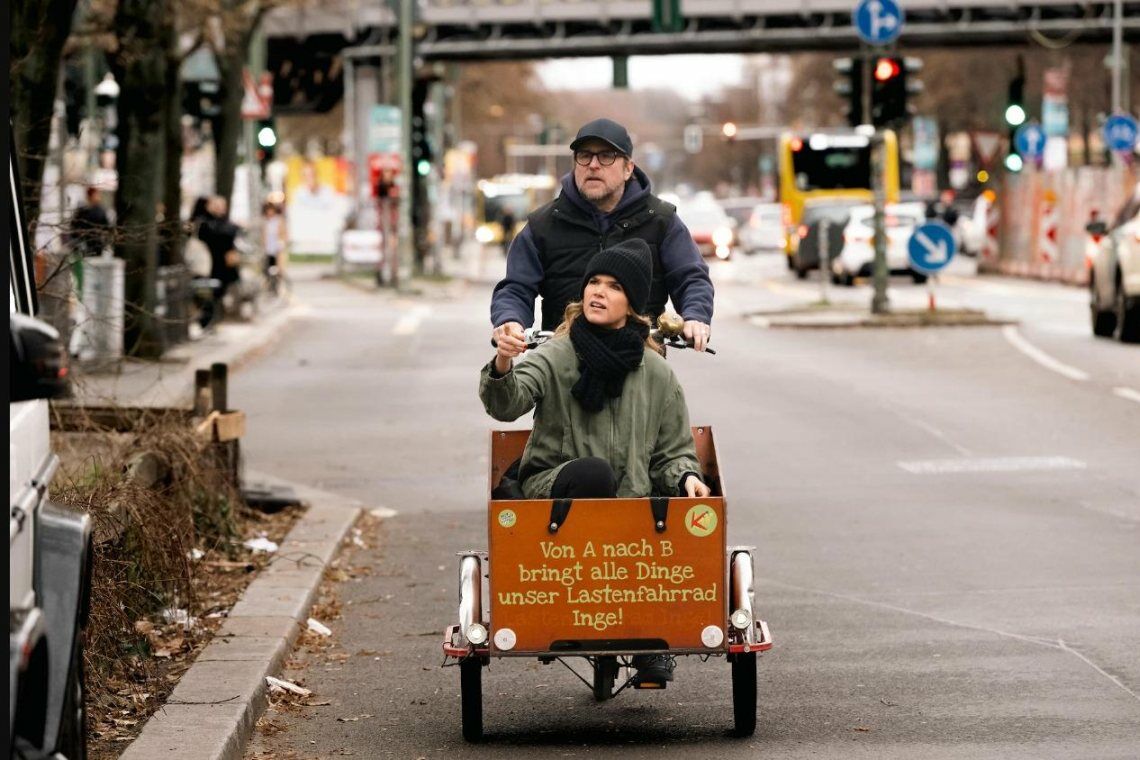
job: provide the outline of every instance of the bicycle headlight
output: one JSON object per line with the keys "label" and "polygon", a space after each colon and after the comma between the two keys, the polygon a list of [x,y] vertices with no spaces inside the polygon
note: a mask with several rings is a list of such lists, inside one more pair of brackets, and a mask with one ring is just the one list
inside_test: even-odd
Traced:
{"label": "bicycle headlight", "polygon": [[485,643],[488,639],[488,632],[486,627],[479,623],[473,623],[466,628],[465,635],[470,644],[479,645]]}

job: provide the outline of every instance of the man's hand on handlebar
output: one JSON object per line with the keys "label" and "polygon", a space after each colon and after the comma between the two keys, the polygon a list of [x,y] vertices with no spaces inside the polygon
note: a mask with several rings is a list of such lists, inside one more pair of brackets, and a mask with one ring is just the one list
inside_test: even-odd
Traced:
{"label": "man's hand on handlebar", "polygon": [[684,488],[687,496],[691,498],[704,498],[711,495],[711,489],[695,475],[690,475],[685,479]]}
{"label": "man's hand on handlebar", "polygon": [[696,351],[704,351],[711,335],[711,330],[709,325],[696,320],[688,320],[684,322],[683,333],[685,339]]}
{"label": "man's hand on handlebar", "polygon": [[517,322],[507,322],[493,329],[492,342],[502,354],[506,350],[508,356],[513,358],[522,354],[527,348],[527,344],[523,326]]}

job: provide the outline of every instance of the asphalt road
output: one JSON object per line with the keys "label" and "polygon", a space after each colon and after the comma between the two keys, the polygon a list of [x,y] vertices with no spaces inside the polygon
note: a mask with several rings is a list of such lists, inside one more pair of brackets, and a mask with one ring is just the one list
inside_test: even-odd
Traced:
{"label": "asphalt road", "polygon": [[[346,663],[300,652],[290,673],[332,704],[271,716],[282,731],[258,733],[248,757],[426,757],[665,756],[909,758],[1137,758],[1140,723],[1140,349],[1091,338],[1083,292],[1060,286],[973,277],[967,262],[939,286],[941,302],[977,306],[1026,321],[1012,328],[788,330],[758,328],[743,315],[815,297],[817,284],[792,280],[775,257],[761,255],[718,268],[717,357],[674,352],[669,358],[686,389],[693,422],[714,426],[729,504],[731,542],[757,545],[757,602],[777,644],[759,663],[760,715],[755,737],[732,739],[729,670],[724,661],[685,659],[665,692],[627,692],[601,705],[564,669],[527,660],[495,661],[484,677],[486,743],[471,747],[459,737],[458,670],[439,667],[441,631],[456,618],[454,550],[485,545],[487,431],[493,426],[476,397],[477,370],[489,357],[486,285],[459,286],[419,299],[400,299],[302,275],[296,293],[307,308],[275,350],[233,377],[231,399],[250,416],[245,448],[250,467],[397,511],[380,526],[378,546],[353,555],[372,575],[338,586],[344,616],[330,625]],[[891,290],[894,303],[923,302],[926,290],[899,279]],[[870,300],[864,286],[841,297]]]}

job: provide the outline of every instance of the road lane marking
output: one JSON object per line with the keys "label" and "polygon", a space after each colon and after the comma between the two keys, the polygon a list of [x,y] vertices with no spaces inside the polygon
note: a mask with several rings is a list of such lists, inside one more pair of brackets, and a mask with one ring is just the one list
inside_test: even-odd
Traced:
{"label": "road lane marking", "polygon": [[1042,366],[1075,381],[1087,381],[1089,377],[1088,373],[1059,361],[1032,344],[1022,336],[1015,325],[1006,325],[1002,331],[1004,336],[1010,344]]}
{"label": "road lane marking", "polygon": [[1087,469],[1087,464],[1083,461],[1061,456],[1052,457],[1015,457],[959,459],[903,461],[896,462],[900,468],[913,474],[937,474],[1026,472],[1033,471]]}
{"label": "road lane marking", "polygon": [[946,434],[934,426],[917,419],[910,419],[911,422],[953,448],[960,454],[964,456],[972,456],[973,452],[950,439]]}
{"label": "road lane marking", "polygon": [[430,307],[424,306],[417,306],[412,311],[402,315],[392,330],[392,335],[409,335],[415,333],[418,329],[423,319],[431,313]]}
{"label": "road lane marking", "polygon": [[1117,387],[1112,390],[1115,396],[1140,403],[1140,392],[1128,387]]}

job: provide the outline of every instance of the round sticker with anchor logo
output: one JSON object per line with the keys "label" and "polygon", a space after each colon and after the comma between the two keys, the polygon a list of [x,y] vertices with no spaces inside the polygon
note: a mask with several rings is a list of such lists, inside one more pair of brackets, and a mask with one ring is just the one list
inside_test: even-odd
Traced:
{"label": "round sticker with anchor logo", "polygon": [[707,537],[717,529],[718,521],[716,511],[706,504],[697,504],[690,508],[685,517],[684,524],[686,529],[693,535],[697,537]]}
{"label": "round sticker with anchor logo", "polygon": [[505,528],[511,528],[516,524],[517,518],[516,513],[510,509],[503,509],[498,515],[498,521],[501,526]]}

